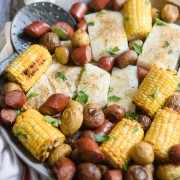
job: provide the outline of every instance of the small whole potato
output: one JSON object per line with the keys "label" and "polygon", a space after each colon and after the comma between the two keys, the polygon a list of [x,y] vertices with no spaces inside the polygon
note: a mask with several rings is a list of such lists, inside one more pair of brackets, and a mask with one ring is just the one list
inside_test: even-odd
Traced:
{"label": "small whole potato", "polygon": [[132,47],[136,44],[142,47],[143,45],[143,41],[139,39],[134,40],[130,41],[129,46],[130,49],[134,50],[134,47]]}
{"label": "small whole potato", "polygon": [[79,110],[78,109],[73,107],[68,107],[70,108],[66,108],[62,114],[61,119],[61,123],[60,128],[63,133],[67,136],[70,136],[74,134],[81,126],[83,122],[83,113]]}
{"label": "small whole potato", "polygon": [[90,41],[88,33],[84,30],[78,29],[80,30],[75,31],[72,37],[72,45],[75,47],[80,47],[85,46],[90,44]]}
{"label": "small whole potato", "polygon": [[138,117],[138,121],[141,125],[144,131],[147,131],[149,128],[151,124],[151,120],[148,116],[144,115],[139,115]]}
{"label": "small whole potato", "polygon": [[84,112],[84,119],[83,123],[86,128],[97,128],[99,127],[104,123],[105,117],[103,112],[98,105],[94,104],[90,104],[86,106]]}
{"label": "small whole potato", "polygon": [[129,65],[136,65],[138,57],[138,54],[133,50],[130,50],[126,51],[123,53],[116,59],[118,67],[122,69],[128,66]]}
{"label": "small whole potato", "polygon": [[17,84],[13,82],[8,82],[10,83],[7,83],[3,86],[2,91],[2,95],[4,95],[4,96],[8,93],[15,90],[21,90],[22,91],[21,87]]}
{"label": "small whole potato", "polygon": [[56,48],[55,51],[55,55],[56,57],[59,62],[60,63],[64,65],[68,63],[69,62],[70,54],[68,48],[64,46],[60,46]]}
{"label": "small whole potato", "polygon": [[144,165],[153,163],[154,159],[154,153],[152,145],[146,142],[140,142],[136,144],[133,148],[131,154],[133,159],[136,163],[140,165]]}
{"label": "small whole potato", "polygon": [[105,174],[109,169],[106,165],[102,165],[100,164],[96,166],[100,169],[102,176],[106,175]]}
{"label": "small whole potato", "polygon": [[174,23],[179,17],[179,11],[178,7],[177,7],[174,5],[170,4],[166,4],[162,9],[161,14],[162,19],[166,22],[170,23]]}
{"label": "small whole potato", "polygon": [[160,11],[157,9],[153,7],[152,9],[151,7],[151,11],[153,23],[155,22],[156,18],[160,18]]}
{"label": "small whole potato", "polygon": [[154,172],[154,165],[152,164],[148,164],[144,166],[145,168],[149,170],[149,173],[150,171],[153,176]]}
{"label": "small whole potato", "polygon": [[78,109],[79,111],[83,112],[83,108],[82,103],[81,105],[78,101],[72,100],[70,100],[67,106],[68,107],[74,107]]}
{"label": "small whole potato", "polygon": [[178,164],[180,165],[180,144],[178,144],[173,146],[172,146],[169,151],[169,155],[170,159],[173,163]]}

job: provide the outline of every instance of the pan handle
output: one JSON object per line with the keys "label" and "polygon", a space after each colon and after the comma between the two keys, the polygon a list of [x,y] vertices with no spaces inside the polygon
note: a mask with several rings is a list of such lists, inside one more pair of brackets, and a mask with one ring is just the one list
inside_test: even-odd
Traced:
{"label": "pan handle", "polygon": [[1,62],[0,63],[0,75],[2,75],[4,71],[12,61],[16,58],[17,58],[18,55],[19,54],[15,53],[13,54],[9,57],[5,59]]}

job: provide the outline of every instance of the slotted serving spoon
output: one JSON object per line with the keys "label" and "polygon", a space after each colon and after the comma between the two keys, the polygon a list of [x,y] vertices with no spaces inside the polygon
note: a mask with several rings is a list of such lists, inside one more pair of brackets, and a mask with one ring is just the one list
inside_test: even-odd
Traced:
{"label": "slotted serving spoon", "polygon": [[67,22],[68,24],[74,28],[75,28],[76,24],[75,20],[74,19],[69,13],[59,6],[56,5],[51,3],[45,2],[41,2],[39,3],[35,3],[25,6],[17,13],[12,22],[10,35],[11,33],[11,38],[12,44],[15,50],[15,53],[11,56],[0,63],[0,75],[2,74],[9,64],[11,62],[20,54],[28,48],[30,44],[38,43],[38,40],[34,39],[33,39],[25,34],[24,35],[23,29],[28,25],[35,21],[40,20],[46,23],[51,26],[56,22],[61,21]]}

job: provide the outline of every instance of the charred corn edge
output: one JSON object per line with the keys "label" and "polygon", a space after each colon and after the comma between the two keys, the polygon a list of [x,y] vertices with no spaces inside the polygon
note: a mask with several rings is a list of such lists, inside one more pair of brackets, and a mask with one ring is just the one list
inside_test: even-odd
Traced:
{"label": "charred corn edge", "polygon": [[144,140],[145,141],[153,145],[154,150],[156,159],[158,159],[162,161],[169,161],[168,152],[170,148],[170,147],[180,142],[180,134],[179,136],[180,128],[180,114],[170,108],[163,108],[165,109],[160,109],[157,113],[148,131],[147,132],[145,137]]}
{"label": "charred corn edge", "polygon": [[[115,167],[118,168],[122,169],[124,165],[124,164],[129,162],[131,158],[131,149],[136,143],[141,141],[142,139],[143,141],[144,133],[144,132],[142,128],[138,122],[136,121],[132,121],[124,118],[116,125],[110,133],[109,135],[111,136],[115,136],[116,139],[114,141],[110,139],[102,144],[100,148],[105,156],[107,161]],[[138,131],[134,133],[133,132],[135,126],[139,127],[138,128]]]}
{"label": "charred corn edge", "polygon": [[16,134],[20,131],[23,131],[27,136],[29,138],[24,138],[22,135],[18,136],[19,141],[24,145],[26,149],[30,151],[33,156],[37,159],[41,161],[44,161],[49,155],[49,154],[53,148],[63,143],[65,139],[65,137],[59,130],[48,123],[44,120],[44,116],[42,115],[37,111],[33,109],[28,109],[28,110],[22,113],[16,118],[15,123],[12,130],[14,135],[18,135]]}

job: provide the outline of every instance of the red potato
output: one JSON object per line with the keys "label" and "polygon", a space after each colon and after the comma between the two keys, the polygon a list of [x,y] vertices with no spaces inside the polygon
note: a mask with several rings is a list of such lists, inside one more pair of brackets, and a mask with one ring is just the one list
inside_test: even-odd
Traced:
{"label": "red potato", "polygon": [[112,129],[114,128],[115,124],[114,124],[107,120],[105,120],[101,127],[98,128],[92,131],[96,134],[98,134],[103,136],[109,134]]}
{"label": "red potato", "polygon": [[94,9],[95,11],[99,11],[103,9],[109,4],[111,0],[91,0],[91,1],[88,5],[89,7]]}
{"label": "red potato", "polygon": [[59,113],[66,107],[70,100],[70,97],[68,95],[60,93],[59,93],[51,95],[44,103],[43,103],[39,109],[39,110],[42,114],[51,115],[55,115]]}
{"label": "red potato", "polygon": [[81,20],[77,25],[77,28],[83,30],[87,31],[88,25],[85,19]]}
{"label": "red potato", "polygon": [[26,102],[26,97],[24,93],[20,90],[14,90],[6,94],[5,99],[5,103],[9,106],[13,108],[19,108],[23,107],[23,106]]}
{"label": "red potato", "polygon": [[51,27],[47,24],[41,21],[36,21],[26,27],[24,28],[24,32],[29,36],[35,38],[39,38],[43,35],[51,30]]}
{"label": "red potato", "polygon": [[0,114],[0,118],[3,123],[8,126],[12,125],[14,121],[15,120],[17,115],[14,109],[6,108],[5,108],[1,110]]}
{"label": "red potato", "polygon": [[0,109],[6,108],[7,106],[5,102],[5,97],[2,95],[0,95]]}
{"label": "red potato", "polygon": [[68,158],[64,157],[60,158],[62,159],[59,159],[53,167],[53,169],[56,175],[58,180],[72,180],[74,178],[76,170],[75,163],[74,165],[73,161]]}
{"label": "red potato", "polygon": [[105,158],[98,145],[95,141],[89,138],[81,138],[76,141],[75,146],[76,146],[79,158],[83,161],[94,163],[101,163]]}
{"label": "red potato", "polygon": [[106,171],[106,172],[104,176],[104,180],[122,180],[122,174],[121,170],[110,170]]}
{"label": "red potato", "polygon": [[70,14],[74,17],[75,20],[79,22],[80,21],[83,19],[88,10],[88,8],[86,4],[82,2],[78,2],[74,4],[73,5],[70,10]]}
{"label": "red potato", "polygon": [[79,48],[74,49],[71,54],[72,61],[77,65],[84,65],[86,63],[90,62],[92,58],[92,51],[90,46],[88,44],[87,46],[83,46]]}
{"label": "red potato", "polygon": [[149,71],[146,69],[142,67],[138,66],[138,70],[137,68],[138,72],[138,78],[140,84],[144,79],[146,75],[147,75]]}
{"label": "red potato", "polygon": [[[60,21],[56,23],[55,23],[52,28],[54,27],[55,28],[59,28],[64,31],[64,32],[67,36],[67,39],[71,39],[74,33],[74,29],[68,24],[66,22]],[[64,40],[67,40],[65,39],[61,38]]]}
{"label": "red potato", "polygon": [[103,56],[105,57],[101,57],[98,62],[98,66],[107,71],[113,70],[112,69],[115,63],[115,58],[111,56]]}
{"label": "red potato", "polygon": [[112,0],[112,6],[113,10],[118,11],[120,11],[123,7],[123,6],[127,0]]}

